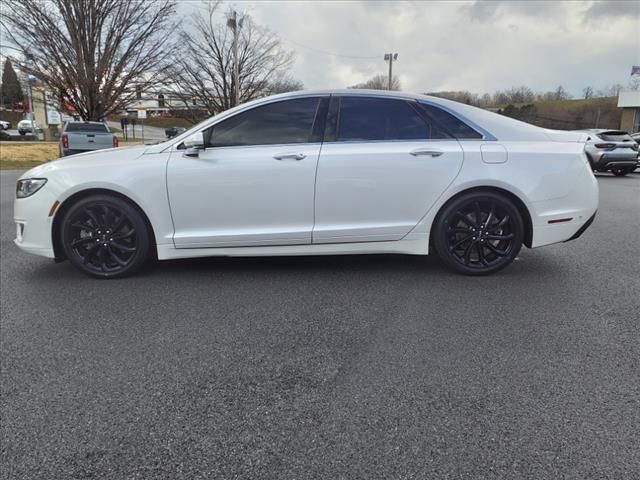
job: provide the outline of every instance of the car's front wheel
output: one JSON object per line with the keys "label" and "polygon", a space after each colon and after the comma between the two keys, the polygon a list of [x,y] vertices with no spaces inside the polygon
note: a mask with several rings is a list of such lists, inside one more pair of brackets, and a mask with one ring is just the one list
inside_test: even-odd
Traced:
{"label": "car's front wheel", "polygon": [[142,268],[149,259],[151,252],[151,236],[143,216],[133,205],[121,198],[109,195],[94,195],[82,199],[72,205],[64,215],[61,231],[61,241],[66,256],[72,264],[88,275],[103,278],[114,278],[128,276]]}
{"label": "car's front wheel", "polygon": [[522,218],[517,208],[507,197],[493,192],[470,192],[455,199],[445,206],[436,219],[432,238],[434,247],[439,257],[449,266],[459,272],[469,275],[485,275],[498,271],[510,264],[520,251],[524,237],[524,227]]}

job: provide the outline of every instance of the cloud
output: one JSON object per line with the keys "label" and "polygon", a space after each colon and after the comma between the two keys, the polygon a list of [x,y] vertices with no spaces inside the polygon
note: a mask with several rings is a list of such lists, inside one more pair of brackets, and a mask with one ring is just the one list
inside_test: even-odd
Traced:
{"label": "cloud", "polygon": [[635,34],[640,37],[640,2],[636,0],[600,0],[592,3],[584,13],[584,18],[586,22],[596,22],[604,18],[608,19],[618,17],[634,17],[638,23],[638,29]]}
{"label": "cloud", "polygon": [[[411,91],[464,90],[483,93],[525,84],[537,91],[551,90],[560,84],[576,95],[587,85],[598,87],[615,83],[627,83],[631,65],[640,63],[640,17],[636,11],[640,2],[536,2],[532,1],[468,2],[433,1],[429,2],[341,1],[249,1],[232,3],[238,10],[247,11],[255,20],[280,35],[285,46],[296,51],[296,62],[291,73],[309,88],[341,88],[361,82],[377,74],[386,74],[388,65],[383,59],[384,52],[397,52],[399,56],[393,71],[401,78],[403,89]],[[606,21],[593,25],[593,19],[606,17]]]}

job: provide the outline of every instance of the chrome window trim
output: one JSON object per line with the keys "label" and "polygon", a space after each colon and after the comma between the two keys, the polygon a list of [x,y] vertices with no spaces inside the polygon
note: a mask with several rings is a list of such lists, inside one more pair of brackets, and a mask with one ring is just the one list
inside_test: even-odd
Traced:
{"label": "chrome window trim", "polygon": [[[443,139],[399,139],[377,140],[342,140],[324,141],[323,144],[351,144],[374,143],[419,143],[442,142],[451,141],[458,142],[457,138],[445,138]],[[481,140],[475,140],[478,141],[483,141]]]}
{"label": "chrome window trim", "polygon": [[266,144],[244,145],[221,146],[217,147],[206,147],[201,151],[210,151],[214,150],[217,151],[235,149],[251,149],[255,148],[276,147],[289,147],[293,148],[303,146],[307,147],[316,146],[321,146],[323,142],[306,142],[304,143],[296,143],[274,144]]}

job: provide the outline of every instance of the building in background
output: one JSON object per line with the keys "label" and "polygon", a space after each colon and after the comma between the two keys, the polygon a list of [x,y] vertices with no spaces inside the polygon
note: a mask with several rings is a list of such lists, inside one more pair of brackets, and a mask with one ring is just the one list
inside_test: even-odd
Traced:
{"label": "building in background", "polygon": [[173,93],[165,92],[150,92],[148,93],[138,92],[135,99],[126,105],[125,110],[127,114],[132,115],[140,109],[146,110],[149,116],[162,116],[166,114],[178,113],[183,110],[187,110],[190,108],[198,108],[202,103],[194,97],[186,99]]}
{"label": "building in background", "polygon": [[620,129],[631,133],[640,132],[640,91],[620,91],[618,98],[618,102],[617,107],[622,108],[622,112],[620,124]]}

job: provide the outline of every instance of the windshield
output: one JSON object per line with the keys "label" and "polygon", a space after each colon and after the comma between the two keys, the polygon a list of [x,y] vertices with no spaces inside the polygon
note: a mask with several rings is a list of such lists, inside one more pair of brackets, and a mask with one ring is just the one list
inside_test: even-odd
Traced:
{"label": "windshield", "polygon": [[79,132],[102,133],[110,133],[106,125],[101,123],[67,123],[65,130],[67,132]]}
{"label": "windshield", "polygon": [[619,131],[613,131],[609,132],[603,132],[596,135],[601,139],[605,141],[620,142],[624,142],[633,141],[630,135],[625,132]]}

